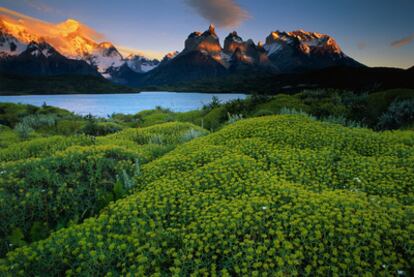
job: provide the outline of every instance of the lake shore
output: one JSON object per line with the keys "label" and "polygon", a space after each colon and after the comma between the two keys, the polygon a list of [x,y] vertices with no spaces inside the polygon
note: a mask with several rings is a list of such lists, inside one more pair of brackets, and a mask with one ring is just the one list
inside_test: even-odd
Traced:
{"label": "lake shore", "polygon": [[0,96],[0,102],[19,103],[37,106],[41,106],[45,103],[50,106],[54,106],[74,112],[75,114],[84,115],[90,114],[100,117],[105,117],[115,113],[134,114],[140,111],[153,109],[157,107],[165,108],[177,112],[183,112],[200,109],[206,104],[210,103],[213,97],[216,97],[220,102],[224,103],[236,99],[243,99],[247,97],[247,94],[238,94],[234,93],[228,94],[219,93],[181,92],[151,91],[143,91],[138,93],[100,94],[48,94],[26,95]]}

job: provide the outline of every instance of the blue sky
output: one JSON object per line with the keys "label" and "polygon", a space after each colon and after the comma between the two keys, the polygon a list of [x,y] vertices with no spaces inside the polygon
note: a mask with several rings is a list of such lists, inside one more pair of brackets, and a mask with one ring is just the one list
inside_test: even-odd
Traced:
{"label": "blue sky", "polygon": [[[126,47],[158,53],[164,53],[176,50],[182,50],[185,38],[192,32],[205,30],[210,22],[215,20],[221,40],[234,29],[245,39],[251,38],[255,41],[263,41],[272,30],[291,31],[297,29],[327,33],[335,38],[345,53],[361,62],[371,66],[393,66],[406,68],[414,65],[414,0],[338,0],[334,1],[314,0],[152,0],[120,0],[116,1],[82,0],[59,1],[47,0],[0,0],[0,6],[37,18],[56,23],[71,18],[78,20],[104,34],[107,40]],[[225,21],[229,16],[230,22]],[[225,16],[224,19],[216,16]]]}

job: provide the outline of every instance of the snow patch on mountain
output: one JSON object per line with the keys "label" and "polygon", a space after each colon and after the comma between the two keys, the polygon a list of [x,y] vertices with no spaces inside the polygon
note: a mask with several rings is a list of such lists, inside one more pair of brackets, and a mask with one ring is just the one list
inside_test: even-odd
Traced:
{"label": "snow patch on mountain", "polygon": [[99,44],[93,51],[88,60],[90,64],[96,66],[98,71],[102,74],[107,72],[108,68],[113,67],[119,67],[124,63],[122,55],[118,51],[111,43],[107,42],[103,42]]}
{"label": "snow patch on mountain", "polygon": [[27,45],[23,43],[22,43],[13,37],[0,31],[0,57],[11,56],[15,56],[20,54],[25,50],[26,50]]}
{"label": "snow patch on mountain", "polygon": [[157,67],[160,63],[161,62],[156,59],[152,59],[152,60],[142,56],[136,55],[130,55],[125,59],[127,64],[130,69],[137,73],[145,73],[152,70]]}
{"label": "snow patch on mountain", "polygon": [[279,43],[273,43],[269,44],[266,44],[263,46],[266,51],[267,51],[268,55],[271,55],[278,52],[279,51],[283,49],[282,45]]}

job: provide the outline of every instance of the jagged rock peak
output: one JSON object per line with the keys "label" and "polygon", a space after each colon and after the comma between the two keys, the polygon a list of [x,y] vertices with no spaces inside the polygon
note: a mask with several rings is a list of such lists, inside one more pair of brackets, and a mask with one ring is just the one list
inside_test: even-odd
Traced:
{"label": "jagged rock peak", "polygon": [[232,31],[234,32],[229,33],[229,35],[224,39],[228,41],[233,41],[241,43],[242,41],[243,43],[243,40],[238,34],[236,31]]}
{"label": "jagged rock peak", "polygon": [[[336,42],[332,37],[328,35],[315,32],[308,32],[301,29],[290,32],[284,32],[276,31],[272,32],[266,39],[266,43],[265,48],[272,49],[276,50],[280,50],[280,47],[270,47],[275,44],[282,45],[296,45],[304,51],[302,52],[310,53],[314,49],[318,49],[318,51],[330,52],[336,54],[341,54],[342,50]],[[270,53],[275,51],[271,50]]]}
{"label": "jagged rock peak", "polygon": [[164,61],[165,60],[170,60],[176,57],[179,53],[179,51],[174,51],[167,53],[163,58],[162,60]]}
{"label": "jagged rock peak", "polygon": [[216,53],[221,51],[221,48],[217,34],[215,32],[214,25],[210,25],[209,29],[204,32],[205,33],[195,32],[191,33],[185,42],[185,47],[184,52],[192,51],[196,50],[205,52],[206,53]]}
{"label": "jagged rock peak", "polygon": [[212,34],[216,35],[215,30],[215,25],[214,24],[210,24],[209,28],[209,32]]}

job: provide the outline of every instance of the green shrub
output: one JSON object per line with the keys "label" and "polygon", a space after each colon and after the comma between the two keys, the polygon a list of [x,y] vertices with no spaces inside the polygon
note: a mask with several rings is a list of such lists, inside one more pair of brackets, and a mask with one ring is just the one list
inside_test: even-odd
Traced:
{"label": "green shrub", "polygon": [[213,275],[232,276],[244,275],[271,276],[288,276],[411,275],[414,262],[414,208],[413,166],[414,148],[414,136],[412,132],[388,132],[378,133],[362,128],[348,128],[335,124],[313,120],[303,115],[279,115],[238,121],[216,132],[185,144],[160,158],[140,167],[140,174],[134,178],[133,194],[110,205],[98,216],[51,234],[48,238],[11,251],[0,265],[0,270],[6,274],[61,275],[126,275],[147,276],[154,275],[169,276]]}
{"label": "green shrub", "polygon": [[[125,196],[134,185],[133,177],[139,175],[140,166],[160,156],[173,149],[176,145],[206,134],[207,131],[188,123],[168,123],[162,125],[139,129],[129,129],[104,137],[96,138],[84,136],[68,137],[53,137],[37,139],[22,143],[18,143],[7,148],[0,150],[0,161],[6,161],[1,165],[0,194],[0,218],[2,224],[0,231],[0,252],[1,256],[18,245],[10,241],[16,228],[25,235],[22,239],[25,243],[35,241],[44,235],[48,235],[49,230],[55,230],[81,221],[95,215],[111,201]],[[153,141],[158,136],[161,141]]]}
{"label": "green shrub", "polygon": [[404,125],[408,125],[414,123],[414,98],[410,100],[396,100],[390,105],[388,109],[379,119],[377,126],[378,129],[385,130],[394,129],[398,129],[404,126]]}
{"label": "green shrub", "polygon": [[169,122],[171,123],[166,123],[152,126],[144,128],[138,128],[126,129],[122,131],[112,135],[105,137],[110,140],[128,140],[132,141],[138,145],[151,144],[172,145],[176,145],[182,142],[184,137],[188,138],[188,132],[196,133],[200,135],[204,135],[208,133],[207,131],[199,127],[189,123]]}
{"label": "green shrub", "polygon": [[2,124],[13,128],[18,123],[24,118],[30,116],[53,115],[60,118],[65,117],[75,117],[71,112],[58,108],[45,105],[41,107],[37,107],[32,105],[28,105],[9,103],[0,103],[0,124]]}
{"label": "green shrub", "polygon": [[374,124],[378,122],[378,118],[387,111],[388,107],[397,99],[402,100],[414,99],[414,90],[406,89],[393,89],[391,90],[381,91],[372,93],[368,95],[368,107],[367,111],[369,120]]}
{"label": "green shrub", "polygon": [[28,139],[30,136],[34,131],[28,124],[24,123],[18,123],[15,127],[14,129],[18,135],[21,139]]}
{"label": "green shrub", "polygon": [[57,136],[53,136],[45,138],[36,138],[29,141],[22,142],[13,144],[0,150],[0,162],[5,162],[31,158],[35,158],[46,157],[55,153],[56,152],[61,151],[71,146],[77,145],[80,146],[86,146],[93,145],[95,142],[92,137],[85,136],[81,136],[65,137]]}
{"label": "green shrub", "polygon": [[368,123],[369,123],[368,114],[368,103],[369,99],[368,97],[368,93],[362,93],[358,94],[350,92],[348,92],[341,95],[342,101],[342,102],[347,108],[347,112],[343,116],[350,120],[357,122]]}
{"label": "green shrub", "polygon": [[270,111],[270,114],[278,114],[282,108],[286,108],[305,111],[305,112],[308,111],[309,107],[303,103],[304,102],[297,97],[289,95],[281,94],[275,96],[268,101],[264,103],[260,104],[255,107],[255,114],[258,114],[259,110]]}
{"label": "green shrub", "polygon": [[111,200],[111,195],[116,177],[123,170],[130,170],[136,158],[146,159],[146,157],[141,157],[133,152],[129,152],[118,147],[108,146],[103,146],[96,148],[85,148],[77,147],[68,149],[54,156],[41,159],[30,159],[9,163],[2,166],[2,179],[0,180],[1,194],[0,216],[2,223],[0,234],[1,243],[0,247],[2,256],[9,249],[7,240],[12,228],[19,228],[25,236],[25,241],[35,241],[36,239],[30,235],[35,221],[52,229],[62,226],[66,226],[70,220],[80,221],[95,214]]}
{"label": "green shrub", "polygon": [[230,124],[234,123],[242,119],[243,119],[243,115],[241,114],[232,114],[228,113],[227,116],[228,114],[228,118],[227,123]]}
{"label": "green shrub", "polygon": [[256,111],[255,111],[252,116],[254,117],[258,117],[271,115],[276,114],[273,111],[265,109],[260,109]]}
{"label": "green shrub", "polygon": [[221,104],[221,102],[218,97],[214,96],[213,96],[210,103],[207,104],[203,106],[203,110],[209,110],[209,111],[219,107]]}
{"label": "green shrub", "polygon": [[96,136],[102,136],[118,132],[122,130],[123,126],[117,123],[113,122],[100,122],[95,118],[90,115],[86,117],[86,123],[82,129],[81,128],[81,132],[87,135]]}
{"label": "green shrub", "polygon": [[203,124],[205,129],[212,130],[216,130],[220,127],[221,127],[223,123],[227,120],[227,111],[224,106],[222,106],[212,110],[205,115],[203,119]]}
{"label": "green shrub", "polygon": [[339,124],[341,124],[341,125],[353,128],[365,128],[367,127],[358,122],[347,119],[345,116],[335,116],[331,115],[320,119],[321,121]]}
{"label": "green shrub", "polygon": [[135,116],[137,119],[139,126],[144,127],[146,127],[158,124],[174,121],[174,114],[170,110],[159,107],[155,108],[157,109],[152,110],[148,110],[139,112]]}
{"label": "green shrub", "polygon": [[21,123],[26,125],[29,126],[34,129],[38,129],[42,127],[52,127],[56,125],[57,118],[56,115],[52,114],[37,114],[35,115],[31,115],[27,116],[22,119]]}
{"label": "green shrub", "polygon": [[191,129],[182,134],[182,138],[181,139],[183,143],[194,139],[205,135],[207,134],[207,132],[203,130],[199,130],[191,128]]}
{"label": "green shrub", "polygon": [[189,122],[202,127],[203,123],[203,118],[207,111],[201,110],[193,110],[195,111],[183,112],[179,113],[175,113],[174,119],[179,122]]}
{"label": "green shrub", "polygon": [[301,110],[291,109],[292,108],[282,107],[278,112],[278,114],[285,115],[301,115],[306,116],[310,118],[314,118],[305,112]]}
{"label": "green shrub", "polygon": [[82,128],[85,126],[85,122],[83,120],[79,120],[71,119],[70,120],[66,119],[60,119],[62,120],[58,120],[55,127],[55,131],[51,133],[54,133],[60,135],[73,135],[78,134],[82,132]]}
{"label": "green shrub", "polygon": [[0,149],[19,142],[22,140],[18,135],[16,131],[4,128],[2,129],[4,130],[0,131]]}

